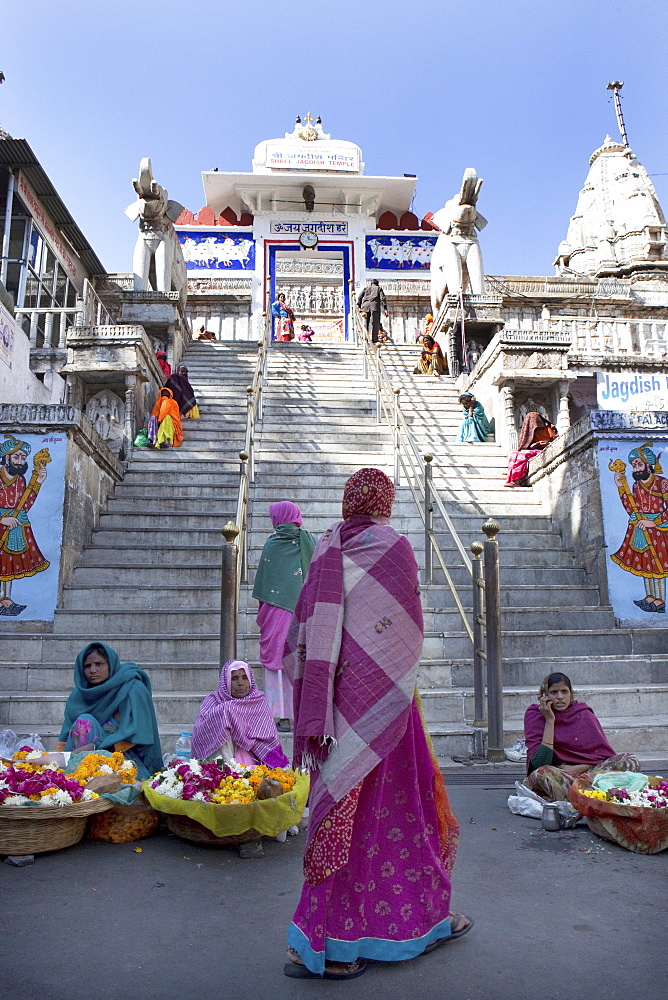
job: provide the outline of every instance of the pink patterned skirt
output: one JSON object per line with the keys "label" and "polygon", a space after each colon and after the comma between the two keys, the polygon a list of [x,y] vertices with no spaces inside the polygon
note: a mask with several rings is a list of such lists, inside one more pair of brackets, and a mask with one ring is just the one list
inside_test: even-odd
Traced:
{"label": "pink patterned skirt", "polygon": [[[307,879],[288,934],[288,943],[312,972],[323,974],[326,961],[350,963],[359,958],[398,962],[419,956],[432,941],[450,936],[450,872],[454,859],[458,829],[448,805],[441,776],[429,747],[418,707],[414,701],[405,734],[393,751],[324,818],[316,838],[310,835],[305,868]],[[335,870],[328,874],[328,855]],[[449,827],[449,835],[443,835],[445,821]],[[340,868],[342,853],[348,857]]]}

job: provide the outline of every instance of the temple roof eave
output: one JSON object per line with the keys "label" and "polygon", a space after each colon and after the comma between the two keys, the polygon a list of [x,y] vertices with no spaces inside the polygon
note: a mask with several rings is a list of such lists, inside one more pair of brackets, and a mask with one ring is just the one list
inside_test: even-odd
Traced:
{"label": "temple roof eave", "polygon": [[409,210],[414,194],[418,178],[390,177],[376,177],[338,172],[306,171],[290,171],[281,174],[231,173],[215,171],[202,172],[202,177],[206,204],[217,215],[229,207],[236,211],[247,211],[257,214],[264,211],[273,213],[305,211],[302,192],[305,184],[311,184],[316,190],[316,213],[319,201],[326,202],[326,212],[373,216],[388,210],[400,215]]}

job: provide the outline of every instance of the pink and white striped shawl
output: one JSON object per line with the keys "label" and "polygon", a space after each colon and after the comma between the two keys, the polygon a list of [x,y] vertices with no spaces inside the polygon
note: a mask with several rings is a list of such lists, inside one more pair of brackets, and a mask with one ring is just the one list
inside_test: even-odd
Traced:
{"label": "pink and white striped shawl", "polygon": [[415,556],[408,540],[389,525],[367,515],[357,515],[331,526],[319,541],[288,632],[283,665],[294,685],[294,765],[319,771],[311,791],[311,828],[313,832],[330,809],[358,784],[397,745],[405,730],[416,683],[423,640],[423,623]]}

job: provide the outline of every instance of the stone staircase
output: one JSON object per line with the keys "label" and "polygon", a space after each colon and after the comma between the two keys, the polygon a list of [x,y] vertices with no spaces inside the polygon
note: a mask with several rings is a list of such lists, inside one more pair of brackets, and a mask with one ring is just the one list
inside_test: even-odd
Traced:
{"label": "stone staircase", "polygon": [[[221,525],[235,513],[239,456],[245,425],[245,392],[256,357],[255,345],[192,343],[184,357],[201,406],[202,420],[185,423],[185,443],[175,451],[134,451],[123,483],[119,483],[56,615],[52,635],[4,634],[0,656],[0,686],[4,692],[0,723],[22,732],[39,731],[51,741],[58,735],[76,653],[93,638],[109,642],[123,658],[139,661],[151,677],[160,729],[167,749],[179,729],[192,726],[201,698],[217,685]],[[506,458],[494,442],[472,446],[456,442],[461,415],[453,379],[411,375],[417,350],[395,346],[381,350],[394,384],[401,387],[401,407],[421,448],[434,454],[434,480],[466,546],[482,537],[481,524],[491,514],[500,522],[506,746],[521,734],[523,713],[543,675],[558,668],[571,675],[579,697],[592,705],[617,749],[635,749],[649,757],[668,756],[668,657],[663,630],[616,629],[611,608],[600,606],[599,594],[560,537],[531,489],[504,489]],[[392,435],[385,424],[376,424],[373,384],[364,378],[361,353],[346,345],[325,348],[294,343],[271,345],[264,417],[256,439],[256,478],[251,490],[249,533],[250,583],[241,588],[238,655],[259,668],[255,602],[250,595],[260,553],[271,528],[267,507],[274,501],[291,498],[303,510],[304,526],[317,535],[339,517],[344,480],[364,464],[392,471]],[[420,674],[425,713],[441,757],[472,750],[472,648],[439,570],[424,594],[426,632]],[[398,488],[392,523],[409,537],[423,565],[424,543],[422,523],[407,485]],[[470,605],[470,582],[449,536],[439,532],[439,540],[466,608]]]}
{"label": "stone staircase", "polygon": [[[615,747],[651,756],[668,755],[668,653],[665,629],[616,629],[612,607],[601,606],[598,588],[587,581],[585,567],[578,565],[530,488],[504,488],[508,459],[496,443],[470,445],[457,442],[462,412],[453,378],[413,375],[417,350],[411,347],[391,346],[382,349],[382,356],[393,385],[401,388],[401,410],[422,451],[433,453],[434,482],[467,549],[475,538],[484,540],[480,526],[489,515],[499,522],[504,673],[504,722],[507,746],[522,734],[523,714],[543,676],[557,669],[569,674],[579,697],[594,708]],[[470,728],[465,721],[473,718],[471,646],[439,569],[435,571],[435,584],[425,588],[424,606],[432,630],[442,632],[442,652],[423,661],[420,677],[426,716],[440,746],[470,752]],[[471,586],[448,534],[439,533],[441,547],[465,607],[471,612]]]}
{"label": "stone staircase", "polygon": [[221,525],[235,516],[239,475],[239,451],[243,447],[246,419],[246,390],[258,356],[255,344],[191,343],[183,357],[202,412],[200,421],[184,420],[184,441],[177,450],[134,449],[123,481],[118,483],[70,585],[64,590],[62,606],[56,610],[53,633],[41,635],[17,634],[0,636],[0,687],[3,691],[0,724],[21,733],[40,732],[48,746],[56,739],[62,723],[64,702],[71,689],[73,661],[80,648],[96,639],[109,643],[123,659],[138,661],[151,678],[159,727],[167,748],[182,728],[191,726],[203,696],[218,685]]}

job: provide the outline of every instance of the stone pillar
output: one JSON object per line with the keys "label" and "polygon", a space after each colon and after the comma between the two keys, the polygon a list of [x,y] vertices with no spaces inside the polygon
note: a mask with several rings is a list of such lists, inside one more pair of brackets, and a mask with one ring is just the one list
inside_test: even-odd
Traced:
{"label": "stone pillar", "polygon": [[570,427],[570,419],[568,395],[570,384],[568,381],[560,381],[558,385],[559,402],[557,419],[556,424],[559,435],[565,435]]}
{"label": "stone pillar", "polygon": [[506,436],[509,453],[517,450],[518,438],[515,422],[514,401],[514,390],[515,386],[513,381],[509,381],[504,384],[502,388],[502,394],[505,418]]}
{"label": "stone pillar", "polygon": [[128,441],[128,454],[133,444],[136,432],[136,389],[137,377],[133,374],[127,374],[125,377],[125,413],[124,417],[125,425],[125,435]]}
{"label": "stone pillar", "polygon": [[84,410],[83,389],[82,382],[79,376],[71,372],[66,375],[67,387],[67,395],[68,403],[82,411]]}

